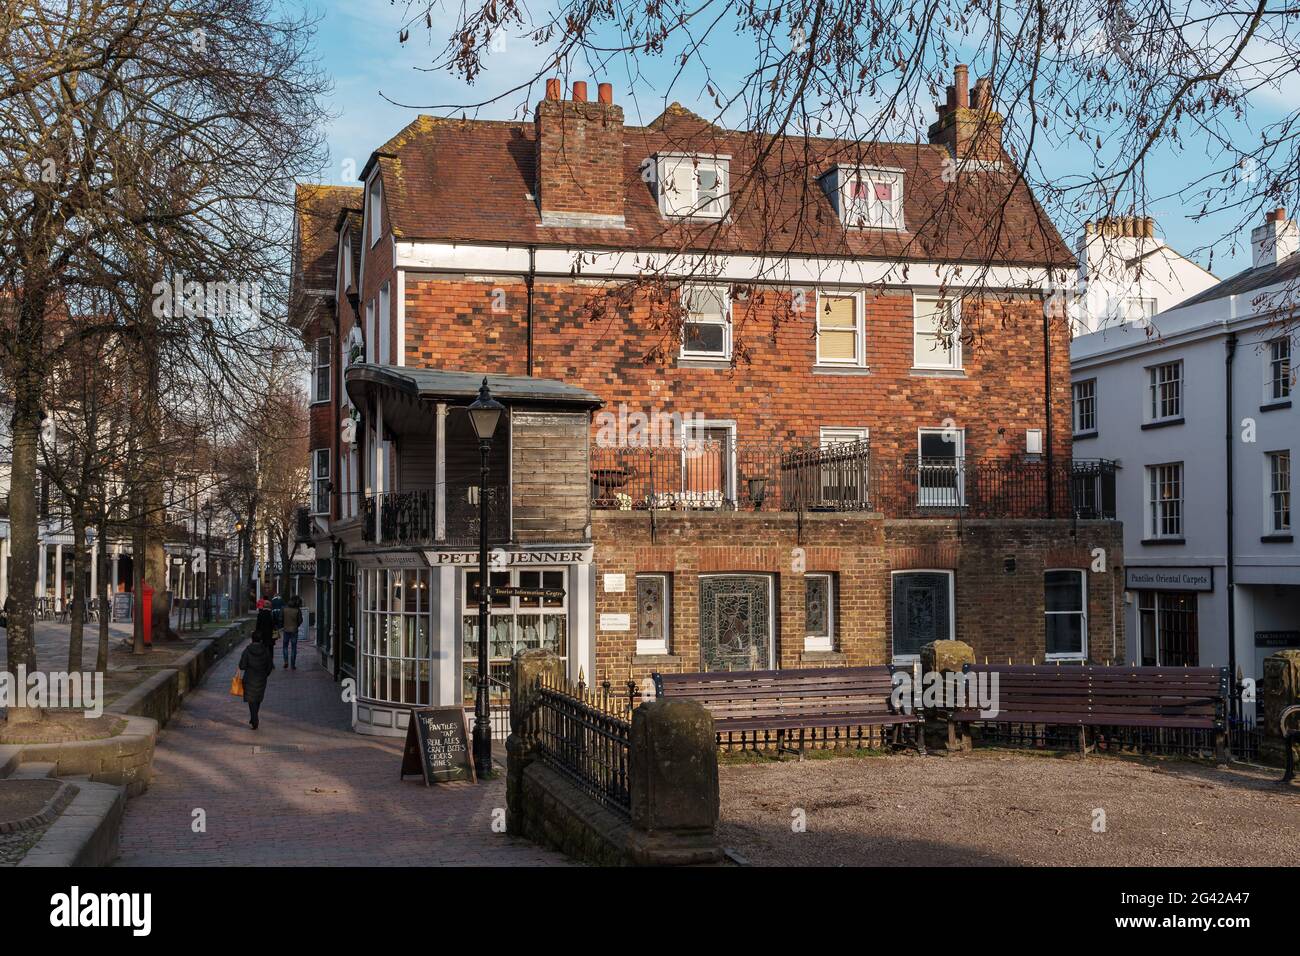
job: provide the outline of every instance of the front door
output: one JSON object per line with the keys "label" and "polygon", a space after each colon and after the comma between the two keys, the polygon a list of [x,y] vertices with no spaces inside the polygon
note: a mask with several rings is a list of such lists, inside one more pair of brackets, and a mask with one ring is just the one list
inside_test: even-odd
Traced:
{"label": "front door", "polygon": [[702,666],[705,671],[726,670],[760,670],[773,668],[772,578],[766,575],[711,575],[700,578],[700,635]]}
{"label": "front door", "polygon": [[908,571],[893,573],[892,578],[892,657],[895,662],[909,662],[919,659],[921,647],[933,641],[952,639],[952,573],[948,571]]}

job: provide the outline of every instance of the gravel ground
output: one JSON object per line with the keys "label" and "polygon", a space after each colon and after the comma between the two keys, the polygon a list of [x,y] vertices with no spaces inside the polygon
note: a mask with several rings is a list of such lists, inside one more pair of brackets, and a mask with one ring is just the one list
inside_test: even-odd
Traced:
{"label": "gravel ground", "polygon": [[[725,763],[721,766],[722,841],[755,865],[797,866],[810,865],[1054,865],[1065,866],[1300,865],[1300,787],[1279,788],[1280,771],[1242,767],[1217,767],[1189,762],[1096,757],[1084,759],[987,750],[961,755],[843,757],[749,764]],[[1104,832],[1094,832],[1095,810],[1104,810]],[[805,832],[797,832],[798,810],[803,810]]]}

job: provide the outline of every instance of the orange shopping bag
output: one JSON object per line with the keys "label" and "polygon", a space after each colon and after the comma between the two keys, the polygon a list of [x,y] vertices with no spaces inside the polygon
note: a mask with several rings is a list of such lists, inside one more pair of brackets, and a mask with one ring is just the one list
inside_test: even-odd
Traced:
{"label": "orange shopping bag", "polygon": [[231,695],[241,697],[244,695],[244,685],[241,672],[237,670],[231,681],[230,690]]}

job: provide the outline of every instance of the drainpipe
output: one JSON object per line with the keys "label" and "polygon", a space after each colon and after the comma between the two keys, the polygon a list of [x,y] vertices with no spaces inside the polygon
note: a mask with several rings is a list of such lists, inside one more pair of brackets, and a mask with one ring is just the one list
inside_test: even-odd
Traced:
{"label": "drainpipe", "polygon": [[527,375],[531,377],[534,373],[533,303],[534,293],[535,261],[535,246],[528,246],[529,260],[529,270],[525,277],[526,291],[526,318],[527,340]]}
{"label": "drainpipe", "polygon": [[1240,688],[1238,684],[1235,639],[1235,550],[1234,527],[1234,417],[1233,394],[1233,367],[1237,344],[1236,332],[1230,332],[1225,342],[1225,420],[1226,536],[1226,567],[1228,666],[1231,685],[1231,716],[1240,720]]}
{"label": "drainpipe", "polygon": [[1046,479],[1045,483],[1046,505],[1046,514],[1048,518],[1055,517],[1054,504],[1052,400],[1051,354],[1050,335],[1050,322],[1048,310],[1045,303],[1043,314],[1044,395]]}

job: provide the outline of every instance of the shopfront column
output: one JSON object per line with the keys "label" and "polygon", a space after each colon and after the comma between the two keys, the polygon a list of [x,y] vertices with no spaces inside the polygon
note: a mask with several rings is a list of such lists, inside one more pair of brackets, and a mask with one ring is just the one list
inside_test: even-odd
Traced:
{"label": "shopfront column", "polygon": [[110,592],[115,594],[118,590],[119,584],[119,562],[120,546],[114,545],[111,560],[111,575]]}
{"label": "shopfront column", "polygon": [[91,546],[90,577],[90,594],[92,600],[96,598],[98,594],[98,577],[99,555],[100,551],[98,539]]}
{"label": "shopfront column", "polygon": [[4,604],[8,597],[8,575],[10,548],[10,538],[0,539],[0,605]]}
{"label": "shopfront column", "polygon": [[47,583],[47,571],[48,547],[45,542],[41,542],[38,549],[39,555],[38,570],[35,597],[42,598],[46,597]]}
{"label": "shopfront column", "polygon": [[61,611],[63,607],[63,545],[61,543],[55,545],[55,594],[54,611]]}

